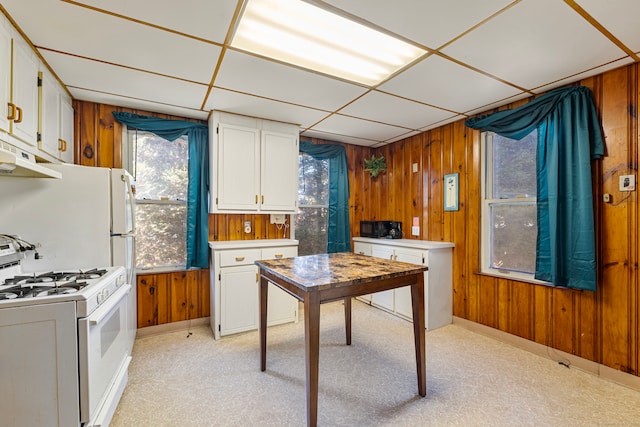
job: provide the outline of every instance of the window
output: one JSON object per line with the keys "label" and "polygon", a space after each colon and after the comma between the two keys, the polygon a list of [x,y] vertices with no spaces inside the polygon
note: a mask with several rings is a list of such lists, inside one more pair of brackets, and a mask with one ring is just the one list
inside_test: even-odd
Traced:
{"label": "window", "polygon": [[136,247],[136,269],[182,269],[186,264],[186,222],[187,208],[186,204],[188,184],[188,140],[186,135],[172,142],[166,140],[152,133],[135,130],[128,130],[127,162],[136,181],[136,224],[137,228]]}
{"label": "window", "polygon": [[536,163],[537,129],[520,140],[514,140],[489,132],[483,133],[482,159],[483,171],[482,192],[483,196],[482,215],[482,231],[481,270],[486,273],[533,281],[533,275],[535,271],[537,227],[536,198]]}
{"label": "window", "polygon": [[295,238],[299,240],[298,255],[307,255],[323,253],[327,253],[328,235],[329,180],[329,160],[316,160],[308,154],[300,153],[299,158],[298,212],[295,216],[294,228]]}

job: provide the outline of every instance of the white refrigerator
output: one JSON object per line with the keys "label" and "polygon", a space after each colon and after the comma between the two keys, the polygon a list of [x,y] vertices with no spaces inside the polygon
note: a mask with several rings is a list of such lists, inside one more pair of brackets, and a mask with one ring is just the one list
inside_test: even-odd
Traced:
{"label": "white refrigerator", "polygon": [[32,252],[26,252],[26,258],[21,262],[23,272],[41,272],[98,268],[115,265],[125,266],[132,289],[129,307],[128,325],[133,341],[137,322],[136,314],[135,245],[135,202],[133,179],[126,170],[63,164],[52,164],[46,166],[61,173],[62,179],[46,178],[24,178],[18,177],[0,178],[0,234],[18,235],[22,239],[37,245],[37,256]]}

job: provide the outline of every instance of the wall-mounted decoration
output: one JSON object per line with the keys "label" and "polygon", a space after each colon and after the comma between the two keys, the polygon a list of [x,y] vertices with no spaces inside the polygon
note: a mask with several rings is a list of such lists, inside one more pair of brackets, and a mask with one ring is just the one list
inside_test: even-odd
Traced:
{"label": "wall-mounted decoration", "polygon": [[458,172],[453,174],[448,174],[444,176],[444,211],[456,211],[459,209],[458,198],[458,182],[459,176]]}
{"label": "wall-mounted decoration", "polygon": [[365,168],[364,170],[369,172],[373,178],[379,175],[378,174],[387,170],[387,166],[386,161],[384,156],[382,155],[376,158],[375,155],[372,155],[371,159],[364,159]]}

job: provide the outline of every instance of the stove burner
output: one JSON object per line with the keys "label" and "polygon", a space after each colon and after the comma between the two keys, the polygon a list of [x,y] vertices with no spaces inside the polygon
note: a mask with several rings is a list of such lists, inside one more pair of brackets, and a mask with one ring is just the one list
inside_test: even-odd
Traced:
{"label": "stove burner", "polygon": [[15,276],[15,277],[6,279],[4,285],[18,285],[41,284],[51,283],[61,281],[66,281],[75,282],[79,280],[98,279],[108,272],[106,271],[108,270],[95,268],[87,271],[65,272],[51,272],[39,274]]}
{"label": "stove burner", "polygon": [[0,300],[5,300],[14,299],[18,297],[18,294],[17,294],[13,292],[9,292],[3,291],[4,292],[0,292]]}

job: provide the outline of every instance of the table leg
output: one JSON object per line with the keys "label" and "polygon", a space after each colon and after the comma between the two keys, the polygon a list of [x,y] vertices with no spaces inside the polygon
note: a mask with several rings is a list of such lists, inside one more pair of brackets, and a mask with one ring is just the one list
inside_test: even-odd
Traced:
{"label": "table leg", "polygon": [[261,276],[260,278],[259,295],[259,301],[260,307],[259,316],[260,314],[259,323],[260,347],[260,357],[261,371],[266,371],[266,346],[267,340],[266,336],[267,330],[267,312],[268,290],[268,283],[267,279]]}
{"label": "table leg", "polygon": [[426,396],[426,364],[425,341],[425,323],[424,300],[424,276],[421,272],[417,277],[416,283],[411,285],[412,308],[415,346],[416,362],[419,396]]}
{"label": "table leg", "polygon": [[346,340],[346,345],[351,345],[351,324],[352,326],[351,317],[351,297],[349,297],[344,299],[345,320]]}
{"label": "table leg", "polygon": [[305,293],[304,302],[305,334],[306,377],[307,413],[307,427],[317,427],[318,389],[319,345],[319,333],[320,303],[319,294],[316,292]]}

